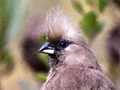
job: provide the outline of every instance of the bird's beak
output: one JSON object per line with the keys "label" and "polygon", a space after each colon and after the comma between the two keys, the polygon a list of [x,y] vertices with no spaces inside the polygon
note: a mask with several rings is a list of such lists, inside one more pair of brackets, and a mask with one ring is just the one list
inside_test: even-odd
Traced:
{"label": "bird's beak", "polygon": [[41,46],[38,52],[39,53],[54,54],[55,54],[55,50],[52,46],[51,47],[49,42],[47,42],[45,43],[45,44]]}

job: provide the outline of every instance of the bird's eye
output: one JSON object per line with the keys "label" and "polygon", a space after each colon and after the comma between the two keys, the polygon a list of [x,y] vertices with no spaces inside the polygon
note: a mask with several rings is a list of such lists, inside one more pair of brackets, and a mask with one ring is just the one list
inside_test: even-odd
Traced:
{"label": "bird's eye", "polygon": [[59,45],[59,46],[64,47],[66,46],[66,43],[65,42],[61,42]]}
{"label": "bird's eye", "polygon": [[61,50],[67,47],[70,43],[69,42],[64,40],[65,41],[60,41],[57,46],[57,49]]}

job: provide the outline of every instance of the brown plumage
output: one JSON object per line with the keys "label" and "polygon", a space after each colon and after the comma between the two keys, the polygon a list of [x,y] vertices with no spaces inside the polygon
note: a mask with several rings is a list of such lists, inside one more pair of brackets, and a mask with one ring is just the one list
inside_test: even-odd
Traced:
{"label": "brown plumage", "polygon": [[43,85],[42,90],[115,90],[113,83],[111,82],[109,78],[108,78],[102,73],[99,65],[98,64],[96,59],[93,54],[87,46],[84,39],[81,36],[78,32],[79,32],[79,29],[61,9],[60,11],[58,6],[55,10],[55,8],[51,9],[49,13],[48,14],[46,21],[47,37],[47,43],[42,46],[39,51],[39,52],[43,53],[47,53],[50,57],[50,60],[49,60],[51,68],[45,84]]}

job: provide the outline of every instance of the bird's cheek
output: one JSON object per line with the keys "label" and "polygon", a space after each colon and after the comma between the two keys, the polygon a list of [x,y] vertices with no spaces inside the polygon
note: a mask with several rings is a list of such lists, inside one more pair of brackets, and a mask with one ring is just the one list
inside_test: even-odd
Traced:
{"label": "bird's cheek", "polygon": [[71,46],[69,46],[63,51],[66,52],[70,52],[71,50]]}

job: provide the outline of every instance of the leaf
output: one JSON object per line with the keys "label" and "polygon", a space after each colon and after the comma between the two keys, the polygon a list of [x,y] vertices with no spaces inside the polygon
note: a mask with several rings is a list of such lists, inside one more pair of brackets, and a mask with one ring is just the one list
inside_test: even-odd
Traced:
{"label": "leaf", "polygon": [[47,56],[47,54],[40,53],[39,56],[38,56],[45,66],[49,69],[49,62]]}
{"label": "leaf", "polygon": [[107,0],[98,0],[97,3],[98,9],[101,13],[103,11],[107,3]]}
{"label": "leaf", "polygon": [[83,13],[84,13],[82,4],[79,2],[73,1],[73,4],[76,10],[82,14]]}
{"label": "leaf", "polygon": [[14,61],[11,60],[13,59],[10,55],[8,51],[5,49],[1,49],[1,62],[6,64],[10,64]]}
{"label": "leaf", "polygon": [[41,38],[41,42],[42,44],[46,43],[46,35],[44,34]]}
{"label": "leaf", "polygon": [[98,23],[97,18],[95,14],[93,13],[95,12],[89,12],[85,14],[81,22],[81,26],[83,30],[83,32],[87,38],[88,37],[89,39],[93,39],[102,29],[103,25],[99,22]]}
{"label": "leaf", "polygon": [[45,73],[39,72],[41,73],[36,74],[36,79],[40,81],[45,82],[47,78],[47,74]]}

